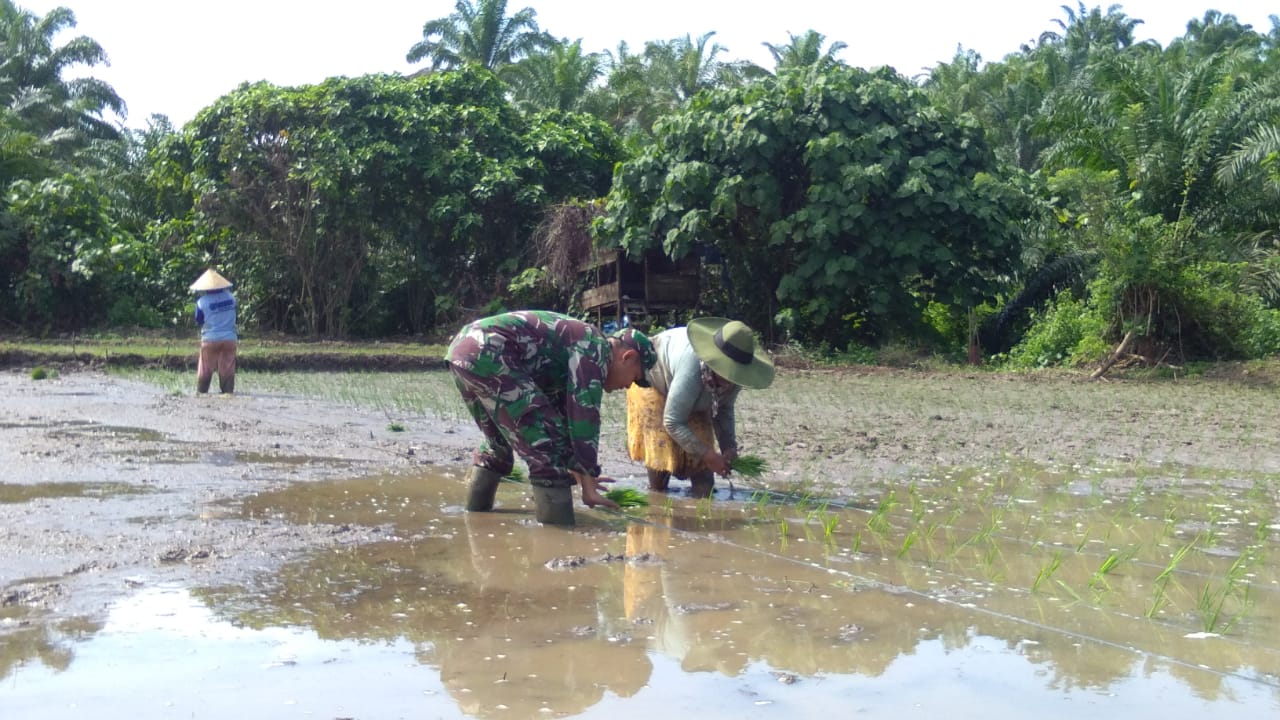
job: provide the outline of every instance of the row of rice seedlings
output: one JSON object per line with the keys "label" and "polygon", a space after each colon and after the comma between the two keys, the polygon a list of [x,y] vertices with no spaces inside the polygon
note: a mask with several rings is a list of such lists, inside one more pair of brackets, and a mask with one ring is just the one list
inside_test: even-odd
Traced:
{"label": "row of rice seedlings", "polygon": [[[979,564],[987,568],[988,576],[1002,581],[1010,572],[1001,547],[1008,544],[1024,544],[1030,548],[1049,545],[1043,516],[1032,517],[1048,503],[1039,503],[1010,527],[1004,522],[1015,508],[1016,495],[999,498],[1005,505],[985,506],[986,516],[977,529],[962,539],[953,530],[965,515],[978,515],[974,508],[961,503],[966,496],[961,492],[953,493],[942,503],[920,491],[922,486],[914,483],[908,490],[910,505],[903,509],[893,488],[886,492],[867,518],[866,528],[886,555],[896,555],[900,560],[915,555],[927,566],[954,567],[957,578],[965,575],[959,564],[959,550],[967,545],[979,551]],[[1136,582],[1125,569],[1142,556],[1144,548],[1154,548],[1152,537],[1165,538],[1164,527],[1175,527],[1184,509],[1171,504],[1152,515],[1140,516],[1135,491],[1120,511],[1071,526],[1081,531],[1068,546],[1056,549],[1055,558],[1041,564],[1044,575],[1037,580],[1028,578],[1041,593],[1051,586],[1072,602],[1081,602],[1085,590],[1094,591],[1093,602],[1112,590],[1109,578],[1122,573],[1126,575],[1126,592]],[[820,499],[802,495],[796,502],[795,508],[815,504],[821,509],[806,515],[806,534],[813,538],[808,527],[817,519],[823,525],[823,540],[832,546],[840,524]],[[856,554],[864,551],[866,534],[859,531],[848,535],[848,551]],[[1119,534],[1132,541],[1096,554],[1092,548]],[[942,529],[950,544],[950,552],[940,555],[933,541]],[[1152,559],[1142,561],[1138,578],[1163,569],[1163,565],[1155,566]],[[988,503],[996,501],[995,484],[987,484],[977,498]],[[1080,570],[1071,577],[1060,574],[1069,556]],[[774,509],[780,529],[789,536],[793,525]],[[1252,536],[1268,536],[1264,523],[1253,523]],[[762,494],[754,498],[758,508],[770,507],[769,496]],[[1207,593],[1205,607],[1224,604],[1215,602],[1222,593]],[[942,522],[927,522],[928,516],[946,514]],[[1143,507],[1148,503],[1147,490],[1141,490]],[[1015,527],[1021,532],[1008,533]],[[899,539],[888,543],[895,534]]]}
{"label": "row of rice seedlings", "polygon": [[[1079,591],[1072,582],[1055,577],[1067,557],[1067,549],[1059,548],[1043,563],[1031,584],[1033,593],[1043,591],[1050,584],[1075,602],[1082,602],[1082,589],[1094,591],[1094,603],[1099,601],[1101,595],[1112,591],[1107,578],[1131,563],[1141,551],[1143,544],[1135,542],[1124,548],[1111,550],[1091,567]],[[1000,542],[1018,542],[1017,538],[1000,538],[994,531],[1005,510],[996,508],[979,531],[951,551],[952,557],[964,546],[979,546],[984,550],[982,564],[993,567],[1000,558]],[[935,530],[919,523],[906,529],[897,552],[898,557],[904,558],[926,532],[930,538]],[[1227,599],[1239,596],[1239,593],[1224,593],[1219,590],[1206,593],[1203,605],[1206,609],[1205,615],[1212,620],[1212,614],[1206,610],[1224,605]],[[1178,552],[1166,571],[1159,573],[1155,584],[1158,593],[1177,567],[1179,559],[1185,557],[1194,541]],[[1085,546],[1091,531],[1086,527],[1085,539],[1078,543],[1073,554],[1084,558]],[[883,530],[886,524],[878,519],[875,525]],[[926,557],[926,562],[935,563],[939,558]],[[955,517],[956,508],[952,508],[950,517]]]}

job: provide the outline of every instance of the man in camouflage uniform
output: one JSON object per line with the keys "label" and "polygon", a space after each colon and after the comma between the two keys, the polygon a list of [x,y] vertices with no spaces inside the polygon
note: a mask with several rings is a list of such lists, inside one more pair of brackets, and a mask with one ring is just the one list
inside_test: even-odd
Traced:
{"label": "man in camouflage uniform", "polygon": [[462,396],[486,441],[476,450],[467,505],[469,511],[491,511],[499,481],[513,469],[513,449],[527,462],[538,521],[569,526],[574,523],[572,485],[579,484],[585,505],[617,506],[602,496],[602,479],[597,458],[602,392],[624,389],[634,383],[645,385],[644,373],[656,363],[656,354],[647,336],[629,328],[609,336],[593,326],[561,314],[545,311],[517,311],[480,319],[462,328],[445,355]]}

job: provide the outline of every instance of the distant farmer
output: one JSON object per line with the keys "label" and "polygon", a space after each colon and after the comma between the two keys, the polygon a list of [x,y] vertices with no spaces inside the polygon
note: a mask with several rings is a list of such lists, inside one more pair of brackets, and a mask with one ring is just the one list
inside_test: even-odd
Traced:
{"label": "distant farmer", "polygon": [[627,446],[631,459],[645,463],[651,490],[666,492],[671,476],[691,481],[691,494],[696,497],[709,497],[713,490],[715,473],[727,476],[738,453],[735,424],[735,402],[742,388],[764,389],[770,385],[774,377],[773,363],[763,349],[756,345],[751,329],[742,322],[713,317],[693,319],[686,328],[672,328],[654,336],[653,342],[658,358],[656,366],[647,374],[651,387],[632,387],[627,393]]}
{"label": "distant farmer", "polygon": [[643,381],[645,371],[654,366],[655,354],[650,340],[642,333],[628,328],[608,336],[590,324],[553,312],[534,310],[512,312],[481,319],[461,328],[445,355],[462,396],[486,440],[475,452],[466,508],[470,511],[492,511],[498,483],[514,466],[513,448],[526,462],[538,522],[568,526],[575,522],[571,488],[576,482],[581,488],[581,499],[586,506],[617,506],[602,496],[602,484],[613,480],[602,476],[597,454],[602,395]]}
{"label": "distant farmer", "polygon": [[237,334],[236,330],[237,308],[235,299],[230,290],[232,283],[210,267],[189,288],[198,294],[195,312],[195,323],[200,329],[201,339],[197,373],[197,391],[202,394],[208,392],[213,374],[217,373],[221,393],[234,393],[237,346]]}

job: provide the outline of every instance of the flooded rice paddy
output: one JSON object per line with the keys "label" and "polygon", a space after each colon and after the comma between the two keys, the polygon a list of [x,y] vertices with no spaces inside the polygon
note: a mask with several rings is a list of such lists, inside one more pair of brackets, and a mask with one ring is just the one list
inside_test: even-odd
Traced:
{"label": "flooded rice paddy", "polygon": [[[217,507],[213,521],[380,527],[382,539],[319,550],[242,585],[203,587],[148,583],[111,605],[100,622],[35,625],[0,637],[0,718],[157,717],[483,718],[704,716],[709,718],[818,716],[1040,718],[1274,716],[1280,705],[1280,501],[1275,476],[1122,466],[1098,468],[1015,465],[991,470],[963,470],[865,487],[861,495],[830,500],[792,492],[720,488],[712,501],[654,494],[651,505],[625,514],[580,510],[575,530],[539,527],[520,484],[503,485],[497,513],[464,513],[461,470],[300,483]],[[21,612],[7,606],[0,622],[16,622]]]}

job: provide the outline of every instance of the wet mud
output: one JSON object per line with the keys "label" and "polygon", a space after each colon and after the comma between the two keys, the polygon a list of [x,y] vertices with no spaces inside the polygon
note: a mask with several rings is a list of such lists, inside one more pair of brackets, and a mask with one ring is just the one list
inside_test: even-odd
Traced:
{"label": "wet mud", "polygon": [[[1253,467],[1048,465],[1019,459],[948,471],[923,464],[901,477],[845,487],[838,497],[779,491],[760,495],[723,482],[710,502],[675,492],[627,513],[580,510],[575,530],[540,527],[522,484],[505,483],[495,513],[465,513],[462,478],[475,430],[449,421],[411,422],[409,432],[389,432],[383,415],[300,398],[246,394],[229,398],[173,395],[97,373],[68,374],[42,383],[8,372],[0,379],[0,663],[0,716],[7,717],[644,717],[674,712],[720,718],[836,715],[1025,718],[1029,707],[1046,717],[1145,715],[1158,705],[1164,718],[1273,713],[1280,708],[1280,507],[1275,477]],[[606,449],[605,471],[640,488],[642,472],[613,449]]]}

